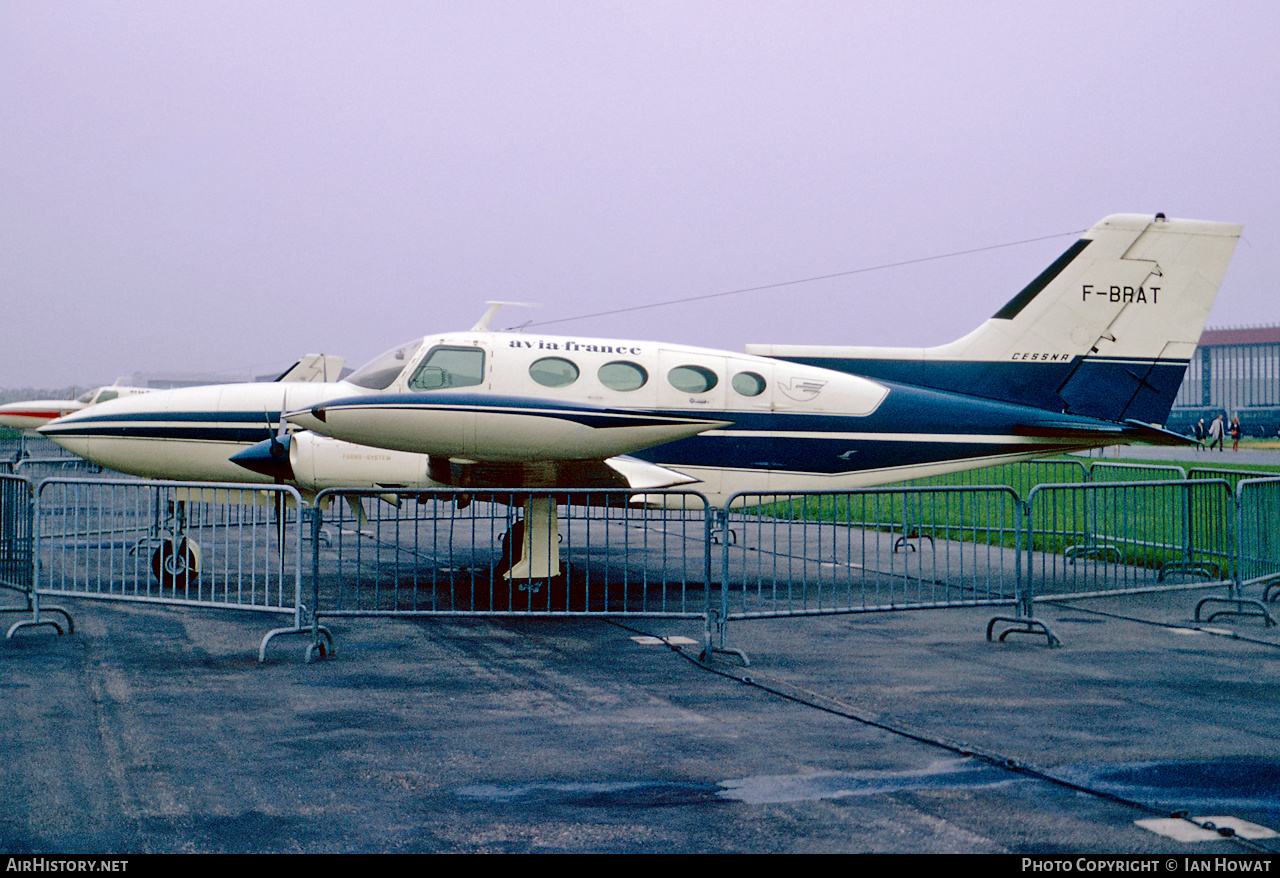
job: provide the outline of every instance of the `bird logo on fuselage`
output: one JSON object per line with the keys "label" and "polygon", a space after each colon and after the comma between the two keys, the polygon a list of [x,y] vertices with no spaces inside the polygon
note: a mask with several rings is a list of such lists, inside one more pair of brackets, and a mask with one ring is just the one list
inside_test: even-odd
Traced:
{"label": "bird logo on fuselage", "polygon": [[796,401],[809,401],[817,397],[827,382],[826,380],[807,378],[794,378],[788,381],[779,382],[778,387],[786,396]]}

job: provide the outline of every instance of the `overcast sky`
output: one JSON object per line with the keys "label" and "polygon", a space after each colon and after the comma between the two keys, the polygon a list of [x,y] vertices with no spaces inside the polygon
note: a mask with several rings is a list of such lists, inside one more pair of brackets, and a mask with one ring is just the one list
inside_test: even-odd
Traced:
{"label": "overcast sky", "polygon": [[[139,371],[261,373],[284,367],[306,351],[345,355],[353,366],[413,336],[471,327],[490,298],[541,303],[539,310],[503,313],[494,326],[561,320],[601,311],[849,272],[838,278],[544,327],[558,334],[656,339],[740,350],[746,342],[929,345],[953,340],[992,314],[1098,218],[1129,211],[1244,223],[1244,235],[1210,318],[1210,326],[1280,323],[1280,156],[1280,4],[1273,2],[696,2],[427,2],[96,2],[0,2],[0,386],[98,384]],[[996,249],[874,272],[862,269],[989,247]]]}

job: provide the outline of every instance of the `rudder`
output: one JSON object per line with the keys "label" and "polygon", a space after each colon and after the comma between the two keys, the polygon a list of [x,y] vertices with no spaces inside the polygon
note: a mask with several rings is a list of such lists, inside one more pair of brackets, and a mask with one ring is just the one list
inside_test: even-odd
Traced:
{"label": "rudder", "polygon": [[1171,220],[1160,215],[1111,215],[1098,223],[984,324],[955,342],[933,348],[905,349],[862,347],[748,346],[748,352],[879,378],[1116,421],[1131,419],[1162,425],[1174,400],[1241,231],[1240,225],[1190,220]]}

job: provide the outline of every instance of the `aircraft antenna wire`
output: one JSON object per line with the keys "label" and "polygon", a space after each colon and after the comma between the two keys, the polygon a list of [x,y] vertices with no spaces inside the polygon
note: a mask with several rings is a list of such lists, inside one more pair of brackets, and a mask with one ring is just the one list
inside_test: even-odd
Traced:
{"label": "aircraft antenna wire", "polygon": [[549,320],[533,322],[527,321],[517,327],[509,327],[504,331],[549,325],[651,309],[748,293],[768,290],[903,267],[1045,241],[1068,236],[1078,236],[1084,233],[1085,229],[958,251],[854,269],[822,275],[676,299]]}

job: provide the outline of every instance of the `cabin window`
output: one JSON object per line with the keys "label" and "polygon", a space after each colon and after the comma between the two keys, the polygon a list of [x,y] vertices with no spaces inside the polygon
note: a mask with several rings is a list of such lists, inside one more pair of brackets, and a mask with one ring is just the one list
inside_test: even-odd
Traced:
{"label": "cabin window", "polygon": [[390,386],[400,374],[422,344],[422,340],[418,339],[400,346],[377,357],[350,375],[346,380],[355,385],[374,390],[384,390]]}
{"label": "cabin window", "polygon": [[742,396],[751,397],[759,396],[766,388],[766,382],[763,376],[753,372],[744,371],[736,374],[732,377],[731,385],[736,392]]}
{"label": "cabin window", "polygon": [[626,392],[637,390],[646,384],[648,379],[647,371],[638,364],[627,361],[613,361],[600,367],[597,374],[600,381],[604,386],[617,391]]}
{"label": "cabin window", "polygon": [[529,373],[535,382],[546,387],[563,387],[573,384],[578,378],[580,374],[578,367],[569,360],[558,357],[547,357],[535,361],[529,368]]}
{"label": "cabin window", "polygon": [[409,390],[424,391],[448,388],[475,386],[483,383],[484,369],[484,351],[478,348],[466,347],[440,347],[433,348],[421,363],[408,383]]}
{"label": "cabin window", "polygon": [[668,381],[674,387],[684,393],[697,394],[706,393],[717,385],[718,377],[715,372],[705,367],[692,365],[683,365],[672,368],[668,374]]}

